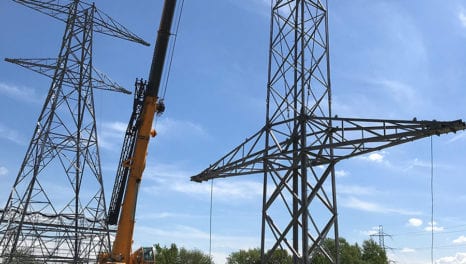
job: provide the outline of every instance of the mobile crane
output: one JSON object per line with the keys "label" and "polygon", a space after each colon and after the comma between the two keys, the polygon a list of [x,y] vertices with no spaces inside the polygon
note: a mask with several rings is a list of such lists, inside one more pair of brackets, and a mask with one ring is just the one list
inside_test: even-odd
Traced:
{"label": "mobile crane", "polygon": [[161,114],[165,109],[163,100],[159,99],[158,94],[169,41],[171,27],[177,0],[165,0],[154,52],[148,81],[136,79],[135,87],[133,111],[126,131],[113,191],[109,209],[107,222],[110,226],[118,224],[115,238],[111,252],[104,252],[99,255],[98,263],[105,264],[117,263],[126,264],[146,264],[155,263],[153,248],[140,248],[131,254],[138,191],[145,167],[147,150],[150,137],[154,137],[156,133],[152,126],[155,114]]}

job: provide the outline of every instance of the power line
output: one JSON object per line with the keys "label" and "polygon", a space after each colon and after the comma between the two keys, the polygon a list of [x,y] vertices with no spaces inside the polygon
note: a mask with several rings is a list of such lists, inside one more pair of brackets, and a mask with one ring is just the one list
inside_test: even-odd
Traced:
{"label": "power line", "polygon": [[433,264],[434,262],[434,176],[433,157],[433,138],[431,135],[430,139],[431,161],[431,179],[430,183],[431,199],[431,263]]}

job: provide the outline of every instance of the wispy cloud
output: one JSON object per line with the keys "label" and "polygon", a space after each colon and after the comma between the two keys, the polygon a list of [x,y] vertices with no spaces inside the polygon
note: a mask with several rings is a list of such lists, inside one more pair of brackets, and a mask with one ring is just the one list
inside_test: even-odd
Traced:
{"label": "wispy cloud", "polygon": [[[157,121],[154,126],[158,134],[163,136],[168,139],[170,138],[175,140],[189,138],[203,138],[208,137],[208,134],[202,126],[198,124],[189,121],[177,120],[169,118],[164,118]],[[119,151],[119,146],[122,144],[127,127],[127,123],[120,121],[115,121],[111,122],[103,122],[99,132],[99,146],[105,149],[113,151]]]}
{"label": "wispy cloud", "polygon": [[444,227],[438,225],[438,223],[434,221],[435,222],[429,222],[427,225],[424,229],[425,231],[432,232],[432,231],[436,232],[440,232],[444,231]]}
{"label": "wispy cloud", "polygon": [[363,211],[375,213],[391,214],[410,215],[420,215],[421,213],[417,211],[411,211],[403,209],[392,208],[386,207],[380,204],[372,202],[362,200],[358,198],[354,197],[350,197],[344,200],[342,199],[342,205],[345,207]]}
{"label": "wispy cloud", "polygon": [[403,253],[411,253],[416,252],[415,249],[409,248],[405,248],[407,247],[401,249],[402,254]]}
{"label": "wispy cloud", "polygon": [[[239,199],[246,200],[258,197],[261,197],[263,187],[261,183],[252,181],[243,181],[227,182],[223,181],[214,183],[213,192],[216,198],[223,200],[235,200]],[[193,188],[193,184],[188,182],[186,183],[180,182],[174,185],[174,190],[180,192],[188,194],[192,194],[209,193],[210,191],[210,184],[200,184],[198,188]]]}
{"label": "wispy cloud", "polygon": [[458,15],[458,18],[460,22],[463,27],[466,27],[466,12],[464,8],[461,8],[461,9]]}
{"label": "wispy cloud", "polygon": [[6,167],[2,166],[0,166],[0,176],[4,176],[8,174],[8,169]]}
{"label": "wispy cloud", "polygon": [[0,139],[5,139],[20,145],[24,145],[26,144],[26,140],[19,132],[12,129],[0,123]]}
{"label": "wispy cloud", "polygon": [[435,261],[436,264],[466,264],[466,252],[459,252],[452,256],[442,257]]}
{"label": "wispy cloud", "polygon": [[460,140],[466,140],[466,134],[464,133],[459,133],[457,134],[450,139],[449,138],[448,143],[453,143]]}
{"label": "wispy cloud", "polygon": [[[145,179],[152,181],[153,185],[146,185],[143,190],[149,193],[158,193],[162,191],[168,190],[179,193],[199,197],[207,197],[211,189],[211,183],[202,183],[190,182],[189,177],[195,174],[194,172],[183,168],[183,164],[162,164],[157,164],[157,167],[150,167],[146,168]],[[229,181],[215,181],[213,188],[213,194],[218,201],[242,201],[256,198],[261,196],[263,188],[262,182],[250,180],[241,180],[236,179]]]}
{"label": "wispy cloud", "polygon": [[103,122],[100,131],[98,132],[99,138],[99,147],[109,150],[114,151],[120,150],[116,147],[121,145],[123,141],[127,125],[128,124],[118,121],[113,122]]}
{"label": "wispy cloud", "polygon": [[379,193],[381,193],[372,187],[361,186],[357,185],[339,185],[338,188],[338,193],[341,194],[361,195],[375,195]]}
{"label": "wispy cloud", "polygon": [[175,137],[179,137],[181,136],[186,138],[187,134],[195,136],[206,137],[209,135],[202,126],[198,124],[191,122],[192,121],[177,120],[170,118],[163,118],[158,121],[156,125],[156,129],[158,134],[162,134],[166,136]]}
{"label": "wispy cloud", "polygon": [[391,97],[398,103],[407,103],[405,102],[416,103],[416,90],[410,85],[406,83],[397,80],[381,79],[373,79],[369,81],[372,85],[378,86],[386,90]]}
{"label": "wispy cloud", "polygon": [[40,103],[44,100],[42,98],[36,94],[35,90],[26,87],[18,86],[1,82],[0,83],[0,93],[12,98],[16,100],[34,103]]}
{"label": "wispy cloud", "polygon": [[452,242],[455,244],[465,244],[466,242],[466,236],[462,235],[456,239],[455,238]]}
{"label": "wispy cloud", "polygon": [[168,218],[175,219],[181,219],[179,218],[185,219],[190,218],[188,219],[199,218],[204,218],[206,217],[201,215],[185,214],[169,212],[161,212],[159,213],[151,213],[143,214],[145,213],[139,214],[138,213],[138,218],[146,220],[163,219],[170,219]]}

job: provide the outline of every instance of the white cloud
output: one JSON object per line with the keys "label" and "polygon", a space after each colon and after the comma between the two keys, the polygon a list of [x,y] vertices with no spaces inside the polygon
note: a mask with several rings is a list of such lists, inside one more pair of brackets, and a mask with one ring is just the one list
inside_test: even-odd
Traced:
{"label": "white cloud", "polygon": [[336,170],[335,172],[335,176],[338,177],[345,177],[349,175],[349,173],[344,170]]}
{"label": "white cloud", "polygon": [[417,227],[421,226],[423,223],[424,222],[420,219],[416,218],[410,218],[408,221],[408,226]]}
{"label": "white cloud", "polygon": [[[213,189],[213,194],[216,199],[225,200],[252,199],[261,196],[263,187],[262,183],[250,181],[240,181],[230,182],[222,181],[220,182],[215,182]],[[210,193],[210,184],[202,184],[190,182],[180,182],[173,183],[173,190],[179,192],[192,195],[205,194]]]}
{"label": "white cloud", "polygon": [[167,218],[178,219],[197,218],[201,218],[205,217],[200,215],[186,214],[177,213],[167,212],[162,212],[158,213],[150,213],[144,214],[146,213],[138,214],[138,219],[150,220],[159,219],[169,219]]}
{"label": "white cloud", "polygon": [[388,208],[379,204],[362,200],[354,197],[350,197],[346,200],[342,199],[342,205],[348,208],[351,208],[363,211],[371,212],[376,213],[390,214],[411,215],[419,215],[420,213],[421,212],[413,211],[409,211],[404,209]]}
{"label": "white cloud", "polygon": [[401,251],[403,253],[411,253],[415,252],[415,250],[411,248],[402,248]]}
{"label": "white cloud", "polygon": [[372,229],[360,232],[364,235],[367,236],[371,236],[375,235],[379,233],[379,227],[372,227]]}
{"label": "white cloud", "polygon": [[[161,191],[168,190],[193,196],[200,197],[203,195],[206,197],[210,194],[211,186],[210,182],[199,183],[189,181],[189,176],[196,174],[188,170],[184,170],[180,164],[158,164],[155,168],[154,166],[146,168],[145,178],[154,182],[152,186],[146,184],[145,191],[152,193],[158,193]],[[225,201],[247,200],[263,196],[262,195],[263,185],[261,181],[243,180],[236,179],[229,181],[214,181],[213,194],[216,200]]]}
{"label": "white cloud", "polygon": [[378,153],[373,153],[369,155],[368,158],[371,161],[378,162],[382,162],[384,157],[384,156]]}
{"label": "white cloud", "polygon": [[425,168],[430,168],[431,166],[430,162],[423,161],[418,159],[419,158],[415,158],[412,162],[412,166],[420,167]]}
{"label": "white cloud", "polygon": [[438,226],[438,223],[434,221],[432,225],[432,222],[429,222],[427,226],[423,229],[426,231],[431,232],[433,230],[435,232],[440,232],[444,230],[444,227],[440,226]]}
{"label": "white cloud", "polygon": [[456,239],[452,241],[454,244],[465,244],[466,242],[466,236],[462,235]]}
{"label": "white cloud", "polygon": [[126,124],[122,122],[106,122],[108,123],[104,123],[103,126],[105,128],[110,129],[110,131],[114,133],[118,133],[117,137],[118,135],[119,137],[121,133],[125,133],[127,128],[127,124]]}
{"label": "white cloud", "polygon": [[462,8],[458,15],[458,19],[460,20],[462,26],[465,27],[466,27],[466,11]]}
{"label": "white cloud", "polygon": [[440,258],[434,262],[437,264],[466,264],[466,252],[459,252],[454,255],[456,256],[449,256]]}
{"label": "white cloud", "polygon": [[12,85],[1,82],[0,83],[0,93],[8,96],[17,100],[36,103],[40,103],[43,99],[39,96],[37,96],[34,90],[29,88]]}
{"label": "white cloud", "polygon": [[0,166],[0,176],[3,176],[7,174],[8,173],[8,169],[6,167]]}
{"label": "white cloud", "polygon": [[109,150],[120,150],[117,146],[121,146],[123,142],[125,133],[126,132],[127,124],[117,121],[115,122],[102,122],[102,128],[98,131],[99,139],[99,147]]}
{"label": "white cloud", "polygon": [[[205,137],[208,135],[205,131],[202,126],[189,121],[176,120],[168,118],[162,119],[153,124],[158,134],[164,136],[164,138],[173,138],[178,139],[182,138]],[[119,147],[122,144],[127,127],[127,123],[119,121],[113,122],[103,122],[99,132],[99,146],[105,149],[115,151],[119,151]]]}
{"label": "white cloud", "polygon": [[350,197],[347,201],[343,201],[343,206],[364,211],[375,212],[383,212],[385,211],[380,205],[373,203],[365,201],[363,201],[359,199],[354,197]]}
{"label": "white cloud", "polygon": [[381,163],[385,161],[384,158],[386,157],[384,156],[385,152],[376,152],[368,155],[361,156],[360,159],[368,161],[377,163]]}

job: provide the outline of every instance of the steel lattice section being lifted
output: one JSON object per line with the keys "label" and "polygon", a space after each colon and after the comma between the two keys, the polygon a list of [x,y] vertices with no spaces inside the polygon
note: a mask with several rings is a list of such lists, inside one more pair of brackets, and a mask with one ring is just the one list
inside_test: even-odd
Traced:
{"label": "steel lattice section being lifted", "polygon": [[266,109],[266,123],[258,132],[202,172],[190,179],[199,182],[219,178],[260,173],[264,175],[261,243],[262,263],[267,263],[273,253],[278,249],[284,249],[293,254],[293,263],[311,263],[315,255],[322,255],[332,263],[339,263],[338,256],[333,256],[323,245],[324,239],[331,235],[338,241],[337,205],[334,166],[338,161],[433,135],[437,135],[466,129],[465,123],[460,120],[448,122],[405,120],[384,120],[353,118],[340,118],[332,116],[328,32],[327,1],[311,0],[297,0],[293,1],[273,0],[272,5]]}
{"label": "steel lattice section being lifted", "polygon": [[125,93],[129,92],[92,67],[92,51],[93,33],[97,32],[146,45],[148,44],[92,5],[76,1],[62,1],[14,0],[19,3],[66,22],[66,27],[57,59],[5,59],[8,61],[38,72],[52,79],[51,85],[27,151],[0,220],[0,262],[5,263],[32,260],[42,263],[95,263],[98,253],[110,250],[110,235],[106,220],[106,210],[98,145],[93,92],[94,88]]}

